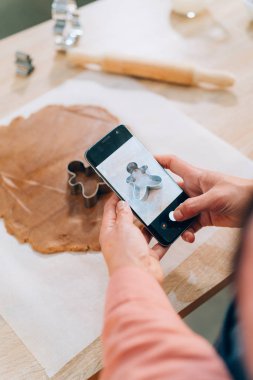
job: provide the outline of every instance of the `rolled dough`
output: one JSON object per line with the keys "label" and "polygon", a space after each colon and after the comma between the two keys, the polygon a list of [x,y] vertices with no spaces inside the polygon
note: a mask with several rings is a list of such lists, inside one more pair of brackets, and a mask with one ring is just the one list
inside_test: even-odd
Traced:
{"label": "rolled dough", "polygon": [[83,251],[100,249],[98,237],[104,204],[109,195],[102,195],[97,205],[89,209],[85,208],[82,197],[71,194],[68,184],[67,164],[74,159],[84,161],[84,153],[86,149],[118,124],[117,118],[102,108],[94,106],[71,106],[67,107],[56,105],[48,106],[33,114],[26,119],[19,117],[13,120],[9,126],[0,128],[0,217],[3,217],[7,231],[15,236],[22,243],[26,242],[30,243],[34,250],[44,253],[53,253],[67,251]]}

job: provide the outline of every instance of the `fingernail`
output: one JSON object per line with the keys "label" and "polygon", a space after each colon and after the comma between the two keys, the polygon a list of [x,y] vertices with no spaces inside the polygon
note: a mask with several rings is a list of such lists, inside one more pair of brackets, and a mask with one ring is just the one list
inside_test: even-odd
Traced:
{"label": "fingernail", "polygon": [[183,219],[183,215],[181,211],[178,209],[176,209],[173,213],[174,218],[178,221],[182,219]]}
{"label": "fingernail", "polygon": [[125,201],[120,200],[117,205],[118,210],[123,210],[127,205]]}

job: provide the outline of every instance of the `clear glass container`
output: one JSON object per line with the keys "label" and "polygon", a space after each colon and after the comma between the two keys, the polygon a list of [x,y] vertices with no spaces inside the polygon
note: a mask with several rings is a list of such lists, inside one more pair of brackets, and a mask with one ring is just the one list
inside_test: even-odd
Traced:
{"label": "clear glass container", "polygon": [[206,8],[206,0],[171,0],[172,8],[173,11],[188,18],[194,18]]}
{"label": "clear glass container", "polygon": [[77,5],[75,0],[54,0],[52,4],[52,16],[53,20],[57,21],[58,20],[65,20],[65,21],[69,20],[69,19],[73,13],[75,13],[77,9]]}
{"label": "clear glass container", "polygon": [[82,34],[82,29],[80,24],[76,1],[74,0],[54,0],[52,4],[51,10],[52,14],[52,18],[55,22],[54,27],[55,40],[56,46],[58,50],[65,50],[69,47],[75,44],[77,40]]}

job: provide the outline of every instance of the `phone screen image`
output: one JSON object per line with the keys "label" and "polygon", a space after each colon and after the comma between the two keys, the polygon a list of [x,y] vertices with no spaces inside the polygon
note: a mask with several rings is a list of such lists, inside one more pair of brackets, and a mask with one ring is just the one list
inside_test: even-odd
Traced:
{"label": "phone screen image", "polygon": [[163,245],[168,245],[175,241],[180,235],[193,221],[176,222],[171,215],[178,205],[188,198],[187,194],[182,190],[167,172],[155,159],[152,155],[136,137],[124,126],[120,125],[99,141],[86,152],[86,158],[95,170],[116,193],[119,197],[127,202],[136,215],[145,225],[154,237]]}
{"label": "phone screen image", "polygon": [[112,186],[139,216],[147,226],[151,224],[182,192],[180,188],[169,175],[158,163],[147,149],[133,136],[108,157],[101,164],[97,166],[98,171],[109,181]]}

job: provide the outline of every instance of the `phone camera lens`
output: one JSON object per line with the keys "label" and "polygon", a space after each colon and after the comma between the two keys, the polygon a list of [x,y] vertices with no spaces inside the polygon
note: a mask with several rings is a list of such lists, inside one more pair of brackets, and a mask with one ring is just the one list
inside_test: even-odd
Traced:
{"label": "phone camera lens", "polygon": [[161,227],[164,231],[167,227],[167,223],[163,222],[161,223]]}

